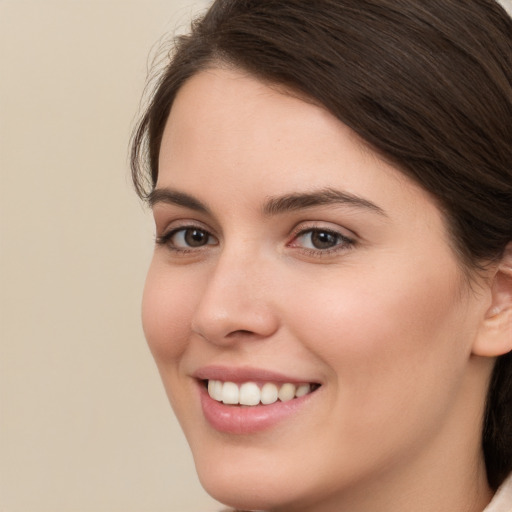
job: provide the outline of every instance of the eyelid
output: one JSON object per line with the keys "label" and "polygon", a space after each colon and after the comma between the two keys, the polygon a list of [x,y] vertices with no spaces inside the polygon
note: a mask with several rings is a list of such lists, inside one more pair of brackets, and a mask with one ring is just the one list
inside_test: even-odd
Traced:
{"label": "eyelid", "polygon": [[199,220],[191,218],[180,218],[172,220],[165,219],[165,222],[157,222],[155,218],[156,230],[156,234],[157,238],[161,238],[166,237],[172,232],[181,229],[194,228],[203,230],[213,235],[213,231],[211,227]]}
{"label": "eyelid", "polygon": [[343,238],[351,241],[355,243],[359,237],[352,231],[339,225],[335,225],[330,222],[310,221],[312,222],[301,222],[292,229],[290,236],[292,239],[310,231],[323,231],[338,235]]}
{"label": "eyelid", "polygon": [[[202,250],[208,246],[217,245],[219,241],[217,236],[212,231],[212,230],[199,221],[184,219],[182,220],[169,223],[159,236],[158,231],[155,240],[157,245],[167,246],[167,248],[177,253],[182,253],[197,252]],[[172,245],[170,243],[171,238],[179,232],[188,229],[196,229],[205,232],[209,237],[213,238],[216,242],[215,244],[208,243],[203,246],[185,248]]]}
{"label": "eyelid", "polygon": [[153,205],[152,210],[153,217],[156,230],[158,236],[164,236],[172,226],[187,226],[191,225],[199,227],[206,230],[211,233],[218,233],[220,226],[213,215],[199,211],[195,211],[189,208],[175,204],[171,204],[163,202],[159,202]]}
{"label": "eyelid", "polygon": [[[334,227],[323,223],[314,222],[308,225],[301,224],[294,228],[291,234],[291,240],[287,243],[287,247],[297,250],[307,255],[315,257],[326,257],[341,252],[345,252],[353,248],[357,242],[357,237],[350,232],[350,234],[344,232],[349,231],[338,226]],[[316,232],[328,233],[338,237],[340,243],[324,249],[318,248],[302,247],[293,243],[306,234]]]}

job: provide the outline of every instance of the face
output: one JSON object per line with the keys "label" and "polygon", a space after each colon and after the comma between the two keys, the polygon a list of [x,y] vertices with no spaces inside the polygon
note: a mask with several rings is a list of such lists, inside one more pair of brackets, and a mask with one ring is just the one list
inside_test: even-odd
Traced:
{"label": "face", "polygon": [[192,77],[179,92],[163,134],[158,182],[151,198],[156,225],[157,241],[142,303],[144,330],[171,403],[189,441],[203,486],[218,500],[237,507],[276,510],[330,510],[334,503],[366,496],[368,489],[399,477],[405,482],[439,456],[449,461],[455,440],[468,437],[469,416],[477,414],[469,371],[475,319],[483,306],[474,294],[468,292],[438,208],[428,194],[365,148],[348,128],[323,109],[263,83],[237,70],[211,69]]}

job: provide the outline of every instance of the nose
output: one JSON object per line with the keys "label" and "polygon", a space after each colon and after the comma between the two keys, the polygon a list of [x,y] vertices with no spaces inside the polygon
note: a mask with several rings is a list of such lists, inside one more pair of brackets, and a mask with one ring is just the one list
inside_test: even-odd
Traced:
{"label": "nose", "polygon": [[255,340],[268,338],[277,331],[279,324],[278,314],[272,300],[273,290],[272,281],[268,268],[262,260],[254,257],[244,257],[239,254],[226,254],[220,256],[213,269],[210,270],[204,290],[192,317],[192,330],[210,342],[219,345],[229,345],[242,340]]}

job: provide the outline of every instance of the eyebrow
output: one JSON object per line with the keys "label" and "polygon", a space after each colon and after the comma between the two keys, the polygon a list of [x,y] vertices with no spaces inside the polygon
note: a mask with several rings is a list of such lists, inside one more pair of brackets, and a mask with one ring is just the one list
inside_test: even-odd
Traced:
{"label": "eyebrow", "polygon": [[326,205],[336,205],[341,204],[373,212],[386,217],[387,216],[383,209],[367,199],[345,192],[330,188],[325,188],[320,190],[306,193],[294,193],[276,197],[272,197],[268,199],[263,209],[264,214],[268,216],[272,216],[284,213]]}
{"label": "eyebrow", "polygon": [[[344,205],[370,211],[386,217],[384,210],[372,202],[366,199],[347,192],[345,192],[330,188],[325,188],[317,191],[298,193],[294,193],[268,198],[265,203],[262,210],[265,216],[274,216],[285,213],[326,205]],[[181,206],[196,211],[207,214],[211,214],[210,209],[203,203],[189,194],[165,187],[165,188],[154,189],[148,196],[148,203],[151,208],[160,203]]]}
{"label": "eyebrow", "polygon": [[161,203],[180,206],[193,210],[207,214],[211,214],[209,208],[199,200],[188,194],[168,188],[159,188],[152,190],[148,196],[147,201],[150,207],[153,208],[156,204]]}

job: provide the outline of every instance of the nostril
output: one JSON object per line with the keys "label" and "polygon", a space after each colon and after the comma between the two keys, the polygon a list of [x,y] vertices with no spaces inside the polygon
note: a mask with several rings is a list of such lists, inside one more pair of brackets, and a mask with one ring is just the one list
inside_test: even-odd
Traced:
{"label": "nostril", "polygon": [[228,336],[244,335],[245,336],[252,335],[256,334],[255,333],[249,330],[238,330],[231,332]]}

